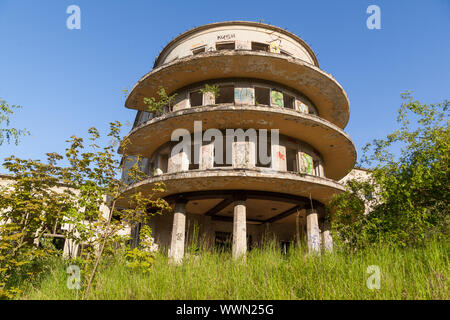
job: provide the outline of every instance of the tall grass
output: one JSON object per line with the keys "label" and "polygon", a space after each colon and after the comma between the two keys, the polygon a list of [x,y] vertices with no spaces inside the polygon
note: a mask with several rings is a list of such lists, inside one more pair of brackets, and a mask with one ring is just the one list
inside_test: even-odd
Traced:
{"label": "tall grass", "polygon": [[[387,246],[380,246],[353,253],[337,250],[333,254],[313,255],[307,254],[304,248],[292,248],[286,256],[273,242],[248,252],[246,261],[234,262],[228,252],[201,250],[186,257],[182,265],[170,265],[166,255],[157,252],[154,265],[148,273],[130,270],[122,256],[105,259],[96,278],[96,283],[90,299],[293,299],[449,299],[449,244],[434,241],[424,247],[414,248],[391,248]],[[67,263],[62,260],[54,260],[49,272],[36,284],[26,284],[22,299],[82,299],[82,292],[75,290],[69,290],[66,285],[68,274],[66,273]],[[370,290],[366,284],[368,278],[367,267],[371,265],[378,265],[381,271],[380,289]]]}

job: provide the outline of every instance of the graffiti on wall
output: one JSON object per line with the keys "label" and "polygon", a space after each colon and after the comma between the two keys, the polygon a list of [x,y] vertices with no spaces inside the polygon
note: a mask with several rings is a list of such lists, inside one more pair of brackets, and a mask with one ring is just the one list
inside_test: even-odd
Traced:
{"label": "graffiti on wall", "polygon": [[283,94],[282,92],[274,90],[271,90],[271,105],[273,106],[284,107]]}
{"label": "graffiti on wall", "polygon": [[296,109],[301,112],[305,113],[309,113],[309,111],[308,106],[304,104],[304,103],[298,100],[296,100]]}
{"label": "graffiti on wall", "polygon": [[300,160],[300,164],[301,172],[304,173],[312,175],[314,172],[314,165],[313,158],[309,155],[305,153],[302,152],[301,155]]}
{"label": "graffiti on wall", "polygon": [[271,42],[269,47],[270,51],[270,52],[275,53],[280,53],[280,47],[278,42]]}
{"label": "graffiti on wall", "polygon": [[234,90],[235,102],[236,104],[241,105],[253,105],[254,103],[254,89],[252,88],[235,88]]}
{"label": "graffiti on wall", "polygon": [[218,41],[228,40],[235,39],[235,34],[225,34],[223,35],[218,35],[217,38]]}

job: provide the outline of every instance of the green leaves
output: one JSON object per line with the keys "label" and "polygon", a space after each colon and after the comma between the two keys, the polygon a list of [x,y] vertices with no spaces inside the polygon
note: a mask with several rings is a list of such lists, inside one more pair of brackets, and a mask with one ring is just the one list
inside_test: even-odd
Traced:
{"label": "green leaves", "polygon": [[22,106],[14,105],[10,105],[4,100],[0,99],[0,145],[2,145],[5,141],[9,144],[12,139],[16,145],[18,144],[21,136],[29,135],[28,131],[24,129],[8,128],[10,124],[10,116],[14,113],[14,109],[18,109]]}
{"label": "green leaves", "polygon": [[[355,247],[365,246],[377,241],[386,242],[403,246],[421,243],[431,236],[449,238],[449,168],[450,142],[448,100],[435,104],[423,104],[413,99],[409,91],[402,95],[403,102],[398,112],[399,128],[382,139],[376,139],[366,145],[363,151],[362,164],[374,166],[371,172],[371,179],[363,182],[350,181],[347,186],[347,191],[333,200],[332,206],[335,211],[336,229],[341,240],[348,242]],[[370,204],[362,195],[369,186],[375,191],[375,200]],[[362,210],[358,203],[364,203],[370,207],[369,215],[361,214]],[[400,154],[394,155],[392,149],[399,145],[401,146]],[[345,225],[349,214],[353,220],[352,225]]]}
{"label": "green leaves", "polygon": [[149,98],[145,97],[143,100],[144,104],[147,105],[147,111],[150,112],[162,113],[164,107],[171,107],[174,100],[175,100],[176,94],[169,96],[163,87],[159,87],[158,93],[159,99],[157,99],[154,97]]}

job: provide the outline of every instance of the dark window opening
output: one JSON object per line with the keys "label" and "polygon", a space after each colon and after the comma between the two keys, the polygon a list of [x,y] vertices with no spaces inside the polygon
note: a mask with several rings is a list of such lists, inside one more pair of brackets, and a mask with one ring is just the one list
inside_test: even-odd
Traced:
{"label": "dark window opening", "polygon": [[163,173],[167,173],[168,169],[168,158],[169,158],[168,154],[160,154],[159,165],[160,169]]}
{"label": "dark window opening", "polygon": [[255,87],[255,104],[270,105],[270,89],[267,88]]}
{"label": "dark window opening", "polygon": [[[259,147],[263,145],[264,141],[262,141],[262,137],[260,134],[258,137],[258,143],[256,147],[255,146],[256,158],[256,166],[258,167],[262,167],[269,168],[271,167],[271,139],[269,135],[267,137],[266,146],[266,150],[262,150],[260,151]],[[263,163],[263,162],[260,156],[260,152],[264,153],[263,154],[263,157],[267,157],[270,158],[270,161],[267,163]]]}
{"label": "dark window opening", "polygon": [[251,45],[251,49],[254,51],[262,51],[269,52],[269,45],[267,44],[255,42],[252,42]]}
{"label": "dark window opening", "polygon": [[320,176],[320,172],[319,161],[315,160],[314,159],[313,163],[315,175]]}
{"label": "dark window opening", "polygon": [[232,143],[230,150],[229,149],[227,153],[226,139],[225,135],[222,139],[222,159],[220,158],[219,151],[218,153],[215,147],[214,150],[214,167],[227,167],[232,166],[232,161],[227,163],[227,157],[228,153],[230,153],[229,157],[232,159]]}
{"label": "dark window opening", "polygon": [[295,149],[291,149],[287,148],[286,151],[286,161],[287,171],[293,172],[297,172],[297,150]]}
{"label": "dark window opening", "polygon": [[223,86],[219,86],[219,95],[220,96],[216,97],[215,102],[216,104],[225,103],[234,103],[234,86],[232,85],[225,85]]}
{"label": "dark window opening", "polygon": [[281,241],[280,245],[281,247],[282,254],[287,254],[290,248],[292,243],[289,241]]}
{"label": "dark window opening", "polygon": [[230,42],[226,43],[216,43],[216,50],[234,50],[235,48],[235,42]]}
{"label": "dark window opening", "polygon": [[[199,154],[201,150],[201,147],[197,148],[197,153],[198,153],[197,157],[197,161],[195,161],[195,150],[196,152],[195,144],[193,143],[191,143],[191,156],[189,160],[189,170],[194,170],[199,169],[199,162],[200,156]],[[198,163],[195,163],[196,162]]]}
{"label": "dark window opening", "polygon": [[200,92],[202,91],[195,91],[190,93],[190,103],[191,107],[200,106],[203,104],[203,94]]}
{"label": "dark window opening", "polygon": [[195,55],[201,53],[202,53],[206,52],[206,48],[204,45],[203,47],[197,48],[192,50],[194,56]]}
{"label": "dark window opening", "polygon": [[218,250],[228,251],[231,250],[232,240],[232,234],[228,232],[215,232],[215,248]]}
{"label": "dark window opening", "polygon": [[55,237],[52,239],[52,243],[56,250],[58,250],[62,251],[64,249],[65,239],[63,238]]}
{"label": "dark window opening", "polygon": [[295,100],[294,97],[287,94],[284,94],[283,97],[284,103],[284,107],[286,108],[293,109],[295,108],[294,104]]}
{"label": "dark window opening", "polygon": [[291,54],[283,50],[280,50],[280,54],[288,56],[291,56]]}

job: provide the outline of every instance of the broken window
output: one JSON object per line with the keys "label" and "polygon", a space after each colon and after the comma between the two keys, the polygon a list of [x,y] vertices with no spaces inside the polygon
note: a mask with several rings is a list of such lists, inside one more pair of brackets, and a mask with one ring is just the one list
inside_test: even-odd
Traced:
{"label": "broken window", "polygon": [[270,89],[266,88],[259,87],[255,87],[255,104],[270,105]]}
{"label": "broken window", "polygon": [[235,42],[228,42],[224,43],[216,43],[216,50],[234,50],[235,48]]}
{"label": "broken window", "polygon": [[256,42],[252,42],[251,45],[251,49],[254,51],[262,51],[269,52],[269,45],[267,44]]}
{"label": "broken window", "polygon": [[168,161],[169,157],[168,153],[163,153],[159,155],[159,168],[163,173],[167,173],[168,169]]}
{"label": "broken window", "polygon": [[216,98],[215,100],[216,104],[225,103],[234,103],[234,86],[232,85],[222,85],[224,86],[219,86],[219,94]]}
{"label": "broken window", "polygon": [[197,54],[206,52],[206,46],[204,46],[202,47],[193,49],[193,51],[192,49],[193,55],[197,55]]}
{"label": "broken window", "polygon": [[[201,148],[198,144],[196,149],[196,144],[192,143],[191,144],[191,149],[189,163],[189,170],[194,170],[199,169],[200,152]],[[196,159],[195,154],[197,151],[197,161],[195,161]]]}
{"label": "broken window", "polygon": [[222,232],[216,231],[215,234],[215,248],[218,250],[231,250],[232,238],[232,234],[228,232]]}
{"label": "broken window", "polygon": [[314,166],[314,171],[316,176],[321,176],[320,172],[320,168],[319,164],[320,164],[318,160],[314,160],[313,164]]}
{"label": "broken window", "polygon": [[[271,137],[268,135],[264,136],[260,134],[258,136],[258,143],[255,149],[256,155],[256,166],[259,167],[264,167],[269,168],[271,167]],[[270,160],[268,163],[264,158],[269,158]],[[264,149],[264,144],[266,147],[265,151]],[[266,138],[266,141],[264,141],[264,138]],[[262,153],[262,158],[261,156]]]}
{"label": "broken window", "polygon": [[295,149],[287,148],[286,151],[286,163],[287,171],[293,172],[297,172],[297,150]]}
{"label": "broken window", "polygon": [[200,106],[203,104],[203,94],[199,90],[190,93],[190,103],[191,107]]}
{"label": "broken window", "polygon": [[284,94],[283,97],[284,106],[285,108],[294,109],[294,97],[287,94]]}

